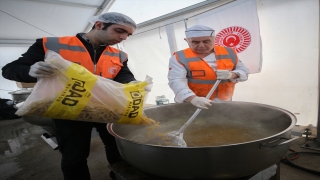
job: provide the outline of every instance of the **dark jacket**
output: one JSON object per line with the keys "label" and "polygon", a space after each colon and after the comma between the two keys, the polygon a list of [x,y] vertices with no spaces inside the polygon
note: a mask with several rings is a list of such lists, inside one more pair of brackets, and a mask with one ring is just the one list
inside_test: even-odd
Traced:
{"label": "dark jacket", "polygon": [[[16,115],[15,116],[15,112],[18,110],[16,109],[15,109],[13,105],[13,101],[9,99],[4,99],[0,98],[0,120],[6,120],[17,119],[21,117]],[[7,103],[7,102],[11,102],[12,103]]]}
{"label": "dark jacket", "polygon": [[[43,41],[42,37],[41,39],[37,39],[35,43],[31,46],[29,48],[26,53],[22,54],[22,56],[16,60],[6,65],[2,68],[2,76],[7,79],[20,82],[24,82],[28,83],[31,82],[36,82],[37,80],[36,78],[32,77],[28,74],[31,66],[37,62],[44,61],[45,54],[42,41]],[[113,80],[120,83],[127,83],[136,79],[134,77],[127,65],[127,61],[126,61],[117,75]],[[95,51],[93,46],[87,41],[82,38],[80,33],[75,36],[84,44],[84,45],[90,54],[92,61],[96,50],[96,60],[98,61],[99,58],[106,46],[100,45]]]}

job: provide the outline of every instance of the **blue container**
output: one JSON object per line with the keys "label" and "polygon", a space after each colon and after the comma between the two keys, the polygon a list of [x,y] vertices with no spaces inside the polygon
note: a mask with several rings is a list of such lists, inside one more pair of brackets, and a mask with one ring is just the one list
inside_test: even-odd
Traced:
{"label": "blue container", "polygon": [[167,99],[157,99],[156,102],[157,105],[169,104],[169,100]]}

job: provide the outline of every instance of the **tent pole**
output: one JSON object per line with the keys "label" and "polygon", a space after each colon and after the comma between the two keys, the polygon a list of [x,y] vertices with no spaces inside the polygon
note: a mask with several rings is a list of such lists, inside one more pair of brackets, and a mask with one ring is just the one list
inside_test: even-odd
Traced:
{"label": "tent pole", "polygon": [[185,29],[186,31],[188,27],[187,24],[187,20],[185,19],[184,18]]}
{"label": "tent pole", "polygon": [[[316,144],[319,148],[320,146],[320,87],[319,89],[320,82],[320,25],[318,31],[319,31],[318,36],[318,116],[317,127]],[[319,20],[320,18],[320,5],[319,7]],[[319,0],[319,4],[320,4],[320,0]]]}

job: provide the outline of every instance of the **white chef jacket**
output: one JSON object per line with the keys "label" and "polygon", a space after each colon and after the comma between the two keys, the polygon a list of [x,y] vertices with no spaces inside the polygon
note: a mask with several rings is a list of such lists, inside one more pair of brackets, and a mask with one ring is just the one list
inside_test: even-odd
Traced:
{"label": "white chef jacket", "polygon": [[[175,95],[175,102],[180,103],[181,103],[187,98],[196,94],[189,88],[188,84],[187,75],[187,71],[184,66],[181,65],[176,59],[175,55],[174,55],[170,58],[169,65],[169,69],[168,76],[169,84],[170,88],[174,91]],[[239,82],[246,81],[248,78],[248,70],[246,66],[242,63],[240,59],[239,59],[237,64],[235,68],[232,72],[236,73],[239,77],[240,78],[235,79],[231,79],[232,82]],[[213,52],[207,56],[203,58],[202,58],[208,65],[212,67],[215,72],[217,66],[216,62],[215,53]],[[214,99],[215,103],[221,101],[217,98]]]}

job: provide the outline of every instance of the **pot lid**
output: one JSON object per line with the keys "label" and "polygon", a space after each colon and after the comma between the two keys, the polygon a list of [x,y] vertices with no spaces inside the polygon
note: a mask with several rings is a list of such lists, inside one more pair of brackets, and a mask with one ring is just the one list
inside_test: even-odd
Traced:
{"label": "pot lid", "polygon": [[31,90],[16,90],[18,91],[9,92],[9,94],[29,94],[33,91]]}

